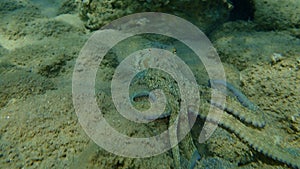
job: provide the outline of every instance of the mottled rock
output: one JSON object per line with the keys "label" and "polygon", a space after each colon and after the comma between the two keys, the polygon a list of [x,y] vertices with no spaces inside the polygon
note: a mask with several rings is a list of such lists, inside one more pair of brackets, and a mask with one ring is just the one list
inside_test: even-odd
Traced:
{"label": "mottled rock", "polygon": [[258,24],[259,28],[266,30],[282,30],[287,29],[293,27],[298,27],[299,29],[300,23],[300,1],[298,0],[253,0],[254,4],[255,12],[254,17],[254,21]]}
{"label": "mottled rock", "polygon": [[241,22],[228,22],[222,25],[218,30],[211,34],[211,38],[213,42],[214,46],[217,50],[220,57],[222,61],[231,64],[235,65],[239,70],[243,70],[249,66],[258,64],[262,62],[267,63],[272,63],[272,55],[275,53],[281,54],[283,56],[287,56],[299,53],[300,51],[299,44],[300,46],[300,40],[293,35],[286,32],[287,31],[275,32],[271,31],[267,32],[257,31],[254,29],[256,24],[252,22],[239,21]]}
{"label": "mottled rock", "polygon": [[212,156],[217,156],[223,159],[236,165],[239,164],[245,164],[250,162],[254,160],[253,151],[245,144],[238,138],[233,134],[226,132],[227,131],[221,128],[218,128],[215,132],[209,140],[208,138],[206,145],[210,154],[214,155]]}
{"label": "mottled rock", "polygon": [[186,19],[190,21],[194,24],[198,26],[202,31],[207,32],[216,27],[228,19],[231,8],[229,7],[228,2],[223,0],[211,1],[195,0],[197,1],[183,0],[172,0],[168,1],[160,0],[145,0],[137,1],[131,0],[127,1],[107,0],[98,0],[88,1],[90,0],[80,1],[78,0],[79,9],[81,18],[85,21],[86,27],[92,30],[98,29],[102,26],[107,24],[114,20],[123,16],[135,13],[142,12],[163,12],[175,15]]}
{"label": "mottled rock", "polygon": [[50,80],[43,77],[37,74],[31,72],[21,71],[17,71],[15,72],[9,72],[5,74],[1,74],[0,87],[1,94],[0,97],[0,107],[2,107],[10,101],[10,99],[17,98],[17,99],[21,98],[25,98],[30,95],[44,94],[47,90],[50,90],[55,89],[54,82],[53,84]]}
{"label": "mottled rock", "polygon": [[223,159],[216,157],[210,157],[202,160],[201,160],[200,164],[197,167],[200,169],[230,169],[238,166],[234,165],[227,161]]}

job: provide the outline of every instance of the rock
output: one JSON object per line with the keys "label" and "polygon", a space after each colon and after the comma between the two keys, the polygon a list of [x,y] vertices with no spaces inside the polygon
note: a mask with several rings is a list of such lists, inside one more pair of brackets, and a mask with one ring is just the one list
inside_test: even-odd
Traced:
{"label": "rock", "polygon": [[51,90],[55,89],[55,85],[49,80],[39,75],[32,72],[28,72],[19,70],[20,71],[10,72],[1,75],[0,86],[1,93],[0,98],[0,107],[2,107],[6,105],[10,100],[10,99],[17,98],[25,98],[31,95],[35,95],[44,94],[47,90]]}
{"label": "rock", "polygon": [[253,151],[245,144],[238,138],[233,134],[229,133],[225,130],[221,128],[217,128],[217,129],[212,136],[212,137],[207,140],[206,145],[208,151],[212,156],[216,156],[221,158],[224,160],[229,162],[229,161],[233,164],[245,164],[249,163],[254,160]]}
{"label": "rock", "polygon": [[[85,24],[87,28],[92,30],[96,30],[116,19],[121,17],[127,15],[140,12],[162,12],[172,14],[186,19],[190,21],[201,29],[202,31],[207,32],[226,21],[228,19],[229,15],[231,9],[227,1],[222,0],[212,1],[207,1],[199,0],[195,1],[185,0],[172,0],[168,1],[162,0],[144,0],[136,1],[132,0],[124,1],[98,0],[88,1],[90,0],[81,1],[77,0],[78,5],[81,18],[85,21]],[[189,11],[188,13],[185,11]]]}
{"label": "rock", "polygon": [[260,28],[264,30],[284,30],[293,27],[299,27],[300,25],[300,1],[298,0],[253,0],[254,2],[255,13],[254,14],[254,19],[255,23],[257,23],[259,27]]}
{"label": "rock", "polygon": [[235,65],[239,70],[243,70],[248,67],[252,65],[256,65],[260,63],[272,63],[272,59],[271,56],[275,53],[279,53],[284,56],[289,56],[300,52],[299,44],[300,46],[300,40],[291,34],[290,34],[285,31],[281,31],[277,32],[271,31],[267,32],[252,30],[256,25],[251,22],[240,21],[238,22],[228,22],[224,24],[217,30],[211,34],[211,38],[214,46],[218,51],[219,56],[223,62]]}
{"label": "rock", "polygon": [[227,169],[236,167],[238,166],[234,165],[227,161],[223,159],[216,157],[210,157],[200,161],[200,163],[197,167],[200,169]]}
{"label": "rock", "polygon": [[6,50],[0,43],[0,57],[4,56],[7,52],[7,48]]}

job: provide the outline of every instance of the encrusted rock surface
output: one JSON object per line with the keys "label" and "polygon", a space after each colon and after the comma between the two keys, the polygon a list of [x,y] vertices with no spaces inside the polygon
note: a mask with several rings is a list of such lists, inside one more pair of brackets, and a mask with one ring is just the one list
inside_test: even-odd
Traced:
{"label": "encrusted rock surface", "polygon": [[76,0],[79,6],[80,16],[85,22],[86,27],[92,30],[98,29],[114,20],[123,16],[135,13],[142,12],[163,12],[176,15],[177,16],[182,17],[190,21],[194,24],[201,28],[201,30],[205,32],[209,32],[213,28],[222,23],[228,19],[231,8],[229,7],[228,2],[223,0],[209,1],[198,0],[194,1],[188,0],[172,0],[168,1],[162,0],[143,0],[139,1],[131,0],[122,1],[112,0],[86,0],[82,1]]}
{"label": "encrusted rock surface", "polygon": [[300,1],[298,0],[253,0],[254,8],[255,8],[254,19],[255,23],[257,23],[261,29],[266,30],[280,30],[287,29],[295,27],[299,28],[300,26]]}

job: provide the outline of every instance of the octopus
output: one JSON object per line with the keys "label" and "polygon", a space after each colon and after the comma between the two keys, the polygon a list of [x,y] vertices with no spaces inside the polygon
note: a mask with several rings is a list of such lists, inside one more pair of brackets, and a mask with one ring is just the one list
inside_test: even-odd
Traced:
{"label": "octopus", "polygon": [[[199,110],[189,109],[187,113],[195,113],[198,117],[211,123],[215,123],[230,132],[233,133],[245,143],[256,151],[284,165],[294,168],[300,168],[300,149],[288,143],[284,143],[283,141],[278,141],[278,136],[273,127],[274,124],[268,123],[265,117],[266,115],[263,110],[262,110],[252,102],[241,92],[232,85],[230,83],[219,80],[210,80],[210,87],[199,85],[199,90],[202,100]],[[174,160],[174,164],[175,168],[188,168],[192,169],[197,167],[198,161],[202,159],[202,155],[198,149],[197,149],[190,133],[176,146],[172,148],[172,152]],[[210,97],[212,91],[223,93],[226,97],[226,104],[224,105],[218,103],[211,100]],[[208,115],[207,113],[211,107],[216,110],[222,110],[222,119],[216,119]],[[167,110],[160,118],[170,117],[170,123],[174,122],[176,115],[171,113],[175,111],[171,106],[167,106],[167,109],[173,109],[171,110]],[[144,91],[135,93],[131,96],[132,100],[143,96],[148,97],[150,92]],[[162,85],[158,85],[158,83],[151,81],[149,87],[152,88],[162,87]],[[171,104],[175,102],[169,101],[168,104]],[[228,90],[223,91],[224,87]],[[166,83],[170,85],[170,82]]]}

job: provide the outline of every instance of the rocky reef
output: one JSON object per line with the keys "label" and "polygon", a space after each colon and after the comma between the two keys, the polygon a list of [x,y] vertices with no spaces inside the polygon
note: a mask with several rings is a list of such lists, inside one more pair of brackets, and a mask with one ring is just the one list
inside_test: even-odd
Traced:
{"label": "rocky reef", "polygon": [[[0,0],[0,7],[0,124],[0,167],[5,168],[170,168],[177,168],[178,165],[199,168],[300,168],[300,84],[300,37],[299,14],[300,4],[299,0],[193,0],[140,0],[136,1],[98,0]],[[93,143],[80,126],[72,104],[72,72],[80,50],[93,31],[119,17],[138,12],[152,12],[170,13],[189,20],[206,33],[217,50],[225,69],[228,81],[254,104],[260,107],[260,111],[249,110],[234,98],[229,96],[226,105],[204,101],[198,113],[200,117],[187,137],[172,150],[154,157],[136,159],[121,157],[106,151]],[[97,73],[95,93],[98,105],[103,110],[105,119],[119,132],[133,137],[153,136],[165,130],[176,116],[157,120],[148,124],[138,124],[125,119],[116,110],[109,94],[110,82],[116,68],[124,57],[137,50],[153,47],[167,50],[185,58],[192,56],[188,49],[183,49],[178,42],[162,39],[158,42],[152,37],[134,37],[130,43],[120,43],[112,52],[107,54],[101,64]],[[172,112],[177,112],[180,94],[172,78],[159,72],[154,72],[135,83],[155,88],[162,87],[167,90],[171,90],[167,96]],[[219,122],[220,126],[205,143],[199,144],[197,139],[203,126],[203,120],[207,118],[206,111],[212,105],[217,109],[224,109],[224,118]],[[208,77],[205,73],[205,67],[187,58],[185,61],[198,79],[200,95],[212,91],[207,86]],[[147,94],[135,95],[138,102],[133,105],[142,110],[147,109]],[[200,156],[192,156],[195,151],[193,143]],[[132,92],[136,92],[135,87],[133,82]]]}
{"label": "rocky reef", "polygon": [[111,0],[85,0],[81,1],[77,0],[79,8],[80,17],[85,21],[85,26],[89,29],[96,30],[107,24],[112,21],[123,16],[139,12],[162,12],[172,14],[186,19],[201,28],[201,31],[208,32],[217,25],[221,24],[228,19],[231,8],[230,4],[224,0],[207,1],[201,0],[166,0],[142,0],[138,1],[130,0],[123,1]]}
{"label": "rocky reef", "polygon": [[261,29],[266,30],[282,30],[292,28],[300,27],[300,1],[296,0],[287,0],[283,1],[283,0],[278,1],[270,0],[253,0],[254,7],[255,9],[254,18],[255,22]]}

